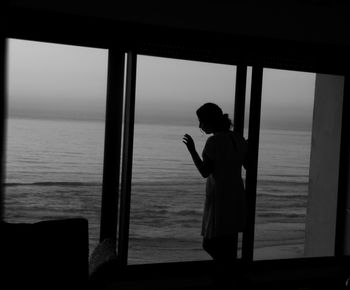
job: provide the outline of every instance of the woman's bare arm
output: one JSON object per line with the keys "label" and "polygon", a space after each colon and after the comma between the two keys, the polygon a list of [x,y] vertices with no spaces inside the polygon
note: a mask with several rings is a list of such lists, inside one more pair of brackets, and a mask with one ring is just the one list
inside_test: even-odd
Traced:
{"label": "woman's bare arm", "polygon": [[195,145],[193,140],[191,136],[187,134],[185,134],[183,138],[183,142],[187,147],[187,148],[190,153],[194,163],[202,177],[206,178],[211,174],[212,170],[209,160],[202,160],[195,148]]}

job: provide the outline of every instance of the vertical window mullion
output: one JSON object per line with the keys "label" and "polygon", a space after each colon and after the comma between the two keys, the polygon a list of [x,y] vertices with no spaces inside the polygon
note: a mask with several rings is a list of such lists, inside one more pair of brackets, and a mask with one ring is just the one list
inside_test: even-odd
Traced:
{"label": "vertical window mullion", "polygon": [[347,95],[349,94],[350,90],[350,76],[346,74],[345,78],[343,98],[342,119],[340,150],[339,166],[337,210],[335,240],[335,247],[334,256],[340,257],[344,255],[345,247],[345,239],[346,219],[348,214],[347,201],[348,186],[349,166],[349,160],[350,152],[349,148],[350,144],[350,137],[348,131],[348,126],[350,117],[348,113],[350,106],[350,102]]}
{"label": "vertical window mullion", "polygon": [[110,49],[108,57],[108,70],[107,91],[106,108],[105,131],[105,141],[103,173],[102,200],[101,211],[100,234],[100,241],[108,237],[116,237],[117,232],[118,212],[119,187],[120,165],[122,126],[123,104],[124,76],[124,72],[125,56],[124,52],[114,49]]}
{"label": "vertical window mullion", "polygon": [[253,66],[252,71],[251,96],[250,105],[248,140],[248,162],[246,172],[246,185],[247,207],[247,227],[243,234],[242,251],[242,258],[246,261],[253,261],[254,243],[255,217],[256,195],[257,183],[258,161],[260,127],[261,105],[263,71],[263,67],[259,66]]}
{"label": "vertical window mullion", "polygon": [[[243,136],[244,136],[244,130],[245,108],[246,88],[247,70],[247,66],[243,65],[237,65],[236,72],[235,98],[234,107],[234,114],[233,123],[234,131]],[[238,245],[237,245],[236,249],[238,250]],[[237,242],[238,243],[238,239]]]}
{"label": "vertical window mullion", "polygon": [[234,129],[235,131],[243,136],[244,127],[245,109],[245,102],[246,88],[247,70],[247,66],[243,65],[239,65],[237,66],[236,77],[235,98],[234,117]]}
{"label": "vertical window mullion", "polygon": [[2,220],[4,216],[4,191],[3,187],[4,179],[5,144],[6,119],[6,87],[5,89],[6,84],[6,80],[5,76],[6,72],[6,38],[1,36],[0,45],[0,180],[1,184],[0,191],[0,220]]}
{"label": "vertical window mullion", "polygon": [[133,153],[134,122],[135,108],[136,75],[136,66],[137,56],[135,52],[128,52],[127,57],[126,87],[126,92],[124,122],[124,136],[122,168],[121,193],[120,220],[118,247],[118,253],[121,265],[127,265],[128,254],[129,230],[130,212],[131,190],[132,169]]}

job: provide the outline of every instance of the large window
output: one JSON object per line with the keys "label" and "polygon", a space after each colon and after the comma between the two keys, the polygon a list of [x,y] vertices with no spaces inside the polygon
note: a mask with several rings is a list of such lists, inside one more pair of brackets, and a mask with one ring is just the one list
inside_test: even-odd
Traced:
{"label": "large window", "polygon": [[343,92],[343,77],[302,72],[271,69],[265,69],[263,78],[258,178],[254,251],[254,259],[269,259],[296,258],[308,256],[325,256],[334,255],[335,235],[337,204],[341,111]]}
{"label": "large window", "polygon": [[136,90],[135,123],[133,165],[130,221],[129,264],[185,261],[211,259],[201,248],[201,224],[205,193],[205,181],[197,171],[185,146],[182,142],[182,138],[185,133],[191,134],[195,142],[200,155],[205,142],[208,137],[199,130],[196,109],[206,102],[214,102],[221,106],[224,111],[233,117],[236,67],[234,66],[146,56],[139,55],[137,63]]}
{"label": "large window", "polygon": [[301,257],[304,255],[305,229],[308,190],[312,121],[315,85],[315,74],[292,71],[288,71],[269,69],[264,69],[262,98],[258,182],[256,209],[255,244],[254,259],[291,258]]}
{"label": "large window", "polygon": [[107,75],[107,50],[10,39],[7,44],[9,49],[7,66],[8,82],[8,114],[7,127],[5,197],[5,220],[12,222],[32,222],[50,219],[74,217],[83,217],[89,219],[90,249],[97,245],[99,234],[103,155],[105,102]]}
{"label": "large window", "polygon": [[[334,253],[337,200],[341,118],[344,77],[330,75],[263,68],[256,65],[249,67],[139,55],[134,52],[110,51],[99,49],[10,39],[7,65],[8,109],[6,148],[4,219],[11,222],[32,222],[49,219],[73,217],[85,217],[89,220],[90,252],[97,246],[101,226],[101,238],[117,236],[118,250],[122,263],[135,264],[205,260],[211,259],[202,249],[201,225],[205,192],[205,181],[197,171],[182,140],[184,133],[191,134],[200,154],[208,137],[200,131],[195,113],[197,108],[208,101],[218,104],[239,126],[249,143],[248,169],[242,173],[247,186],[248,218],[254,220],[239,238],[238,257],[260,260],[330,255]],[[326,246],[317,246],[318,236],[327,241]],[[108,107],[105,122],[106,94]],[[108,92],[106,87],[108,66]]]}

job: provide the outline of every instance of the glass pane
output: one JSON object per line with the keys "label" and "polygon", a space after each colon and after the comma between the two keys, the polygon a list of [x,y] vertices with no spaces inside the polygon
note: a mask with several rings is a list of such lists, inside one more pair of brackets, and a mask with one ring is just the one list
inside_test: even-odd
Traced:
{"label": "glass pane", "polygon": [[9,111],[7,130],[7,138],[5,204],[5,219],[10,222],[33,222],[51,219],[74,217],[83,217],[89,219],[90,251],[97,244],[99,236],[100,207],[104,140],[104,123],[107,70],[107,51],[100,49],[10,39],[8,61],[8,93]]}
{"label": "glass pane", "polygon": [[203,135],[198,127],[198,122],[195,111],[206,102],[215,102],[232,118],[234,107],[234,95],[236,67],[232,66],[145,56],[138,56],[136,92],[136,103],[131,204],[129,254],[129,263],[133,264],[201,260],[211,259],[202,249],[201,224],[205,193],[205,181],[198,173],[185,146],[182,142],[182,138],[185,133],[191,134],[196,144],[197,151],[201,154],[205,142],[208,136]]}
{"label": "glass pane", "polygon": [[304,256],[305,228],[308,192],[312,121],[314,100],[315,82],[315,74],[301,72],[264,69],[262,99],[261,123],[259,157],[255,232],[254,259],[270,259],[295,258]]}

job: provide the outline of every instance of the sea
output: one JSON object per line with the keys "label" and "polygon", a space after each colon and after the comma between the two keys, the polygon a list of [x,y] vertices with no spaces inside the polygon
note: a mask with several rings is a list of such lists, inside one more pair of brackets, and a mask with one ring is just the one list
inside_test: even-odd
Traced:
{"label": "sea", "polygon": [[[99,241],[104,141],[104,122],[96,121],[84,121],[8,118],[7,123],[7,137],[6,150],[4,216],[8,222],[33,222],[59,218],[84,217],[89,221],[89,250],[91,255]],[[205,260],[211,259],[202,249],[200,231],[205,192],[205,181],[198,173],[182,140],[184,133],[191,134],[196,144],[197,151],[201,152],[208,136],[201,133],[198,127],[151,124],[135,124],[133,158],[128,264],[135,264]],[[254,246],[254,259],[298,258],[304,256],[305,230],[305,222],[307,206],[311,132],[301,131],[262,129],[260,133],[260,139]],[[242,238],[240,235],[239,252]]]}

